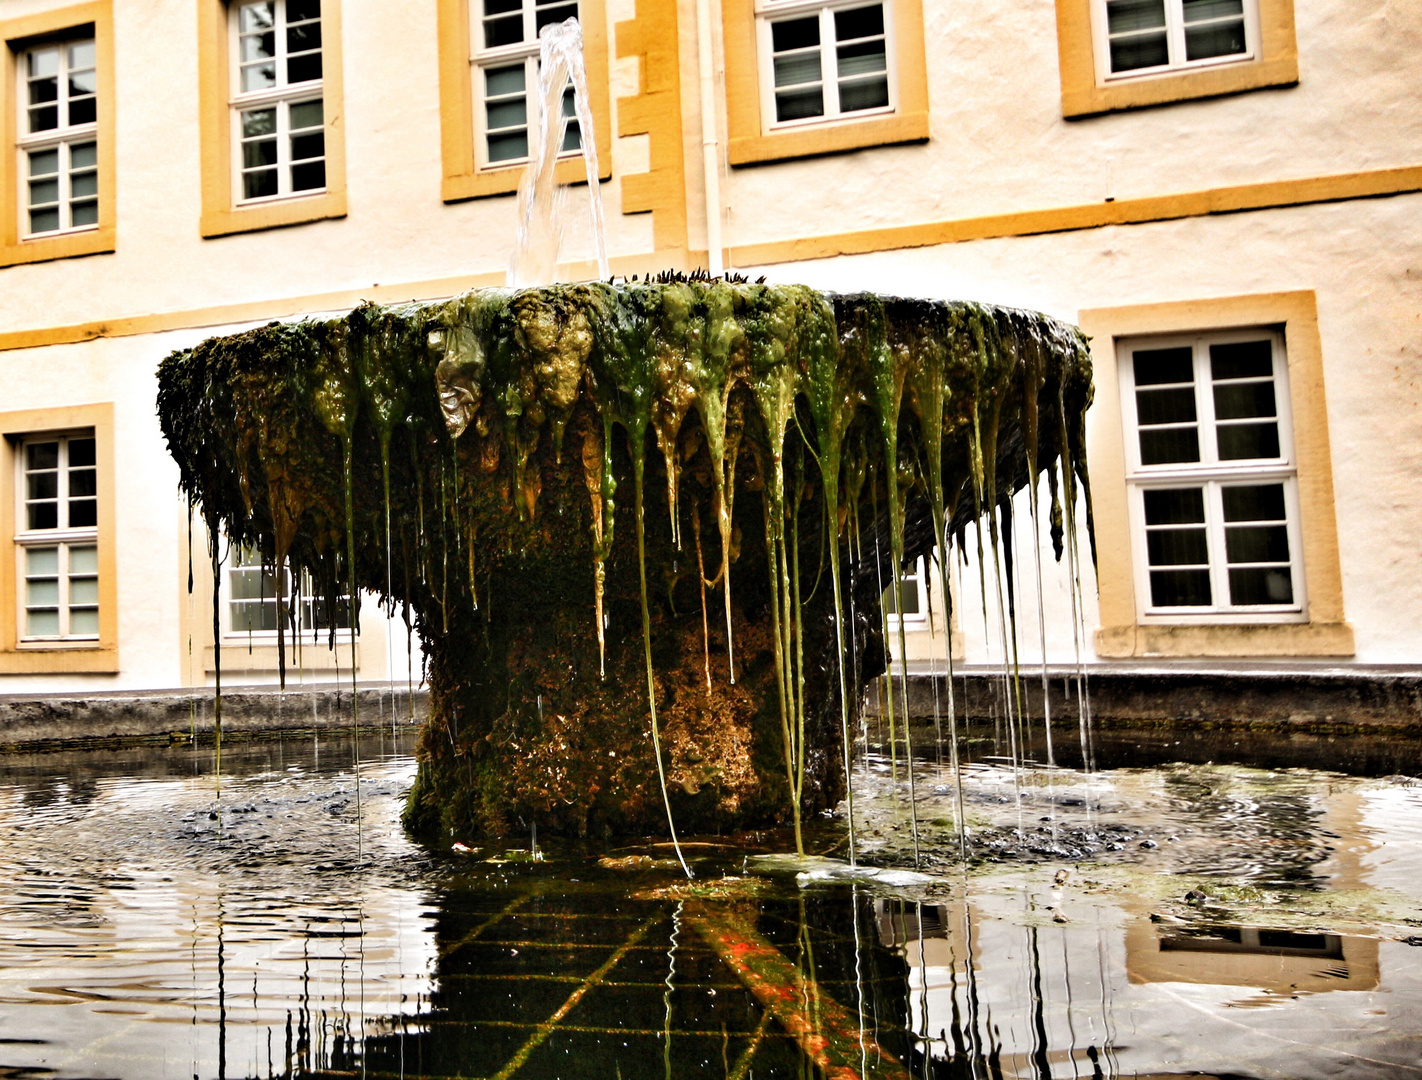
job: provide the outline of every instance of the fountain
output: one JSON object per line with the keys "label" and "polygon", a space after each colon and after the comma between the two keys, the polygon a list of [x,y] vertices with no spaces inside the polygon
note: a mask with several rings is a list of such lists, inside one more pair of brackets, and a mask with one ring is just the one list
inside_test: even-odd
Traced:
{"label": "fountain", "polygon": [[221,536],[257,547],[270,565],[306,569],[329,601],[366,589],[412,617],[426,652],[432,704],[406,820],[415,831],[447,838],[524,831],[601,836],[658,830],[716,831],[784,820],[794,823],[841,800],[864,686],[887,667],[879,597],[898,566],[954,542],[986,515],[992,544],[1011,522],[1011,493],[1048,475],[1058,552],[1085,472],[1081,423],[1091,395],[1088,353],[1080,332],[1042,316],[976,304],[820,293],[807,288],[666,273],[653,280],[474,291],[444,302],[385,308],[365,304],[341,319],[269,325],[170,355],[160,367],[159,415],[186,494],[201,511],[218,560]]}

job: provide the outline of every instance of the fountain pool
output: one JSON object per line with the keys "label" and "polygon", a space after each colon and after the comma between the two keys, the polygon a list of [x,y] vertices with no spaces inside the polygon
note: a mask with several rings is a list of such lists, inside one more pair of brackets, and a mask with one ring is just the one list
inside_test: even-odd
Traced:
{"label": "fountain pool", "polygon": [[[1386,1077],[1422,1075],[1422,914],[1414,886],[1422,872],[1422,789],[1408,779],[1217,764],[1122,768],[1091,774],[1027,768],[1018,801],[1010,770],[987,759],[966,766],[965,800],[976,843],[972,869],[932,868],[937,803],[948,804],[946,776],[927,761],[916,766],[927,875],[844,882],[758,871],[747,855],[786,848],[783,832],[682,839],[698,877],[687,883],[665,843],[596,850],[559,838],[509,840],[462,852],[418,847],[397,823],[415,768],[410,742],[363,739],[358,793],[352,740],[250,742],[225,747],[220,795],[210,747],[71,752],[0,758],[0,1077],[372,1077],[803,1077],[811,1052],[863,1077],[1052,1077],[1129,1076]],[[867,754],[855,773],[863,857],[893,864],[905,845],[902,794],[890,798],[887,764]],[[843,820],[822,818],[807,828],[807,848],[840,854],[846,838]]]}

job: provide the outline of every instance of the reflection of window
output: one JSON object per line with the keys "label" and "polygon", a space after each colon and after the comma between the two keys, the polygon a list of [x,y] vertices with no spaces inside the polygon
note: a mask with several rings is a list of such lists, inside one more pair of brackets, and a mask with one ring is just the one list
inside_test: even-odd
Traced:
{"label": "reflection of window", "polygon": [[1120,349],[1128,460],[1127,483],[1137,554],[1137,590],[1146,616],[1245,615],[1286,622],[1304,617],[1297,497],[1284,343],[1274,331],[1239,331],[1178,338],[1126,341]]}
{"label": "reflection of window", "polygon": [[[235,634],[277,634],[278,614],[276,576],[270,567],[264,567],[259,553],[250,547],[234,548],[228,568],[228,632]],[[295,582],[299,587],[293,595],[293,575],[288,568],[281,573],[282,594],[287,602],[289,623],[288,629],[300,634],[331,629],[331,605],[315,590],[310,574],[303,570]],[[334,603],[334,625],[336,629],[348,629],[350,625],[348,598],[340,597]]]}
{"label": "reflection of window", "polygon": [[[528,126],[533,117],[528,98],[538,92],[538,33],[543,27],[579,16],[577,0],[482,0],[482,17],[472,18],[474,86],[477,100],[476,115],[480,163],[488,166],[524,162],[530,156]],[[562,113],[565,119],[560,152],[571,152],[580,149],[580,131],[574,112],[572,86],[567,87],[562,97]]]}
{"label": "reflection of window", "polygon": [[22,441],[17,464],[22,476],[18,486],[17,541],[23,587],[23,606],[20,629],[20,640],[93,639],[99,635],[99,594],[97,540],[97,496],[95,438],[91,431],[64,435],[33,436]]}
{"label": "reflection of window", "polygon": [[35,235],[93,228],[98,225],[97,85],[95,40],[90,38],[30,48],[20,59],[21,97],[19,122],[23,195],[22,233]]}
{"label": "reflection of window", "polygon": [[236,200],[245,201],[324,191],[326,179],[321,9],[319,0],[260,0],[232,5],[230,30],[234,48],[232,97]]}
{"label": "reflection of window", "polygon": [[1256,50],[1253,7],[1245,0],[1104,0],[1104,18],[1100,19],[1098,38],[1106,75],[1145,74],[1252,59]]}
{"label": "reflection of window", "polygon": [[925,560],[919,558],[911,568],[900,575],[897,587],[886,588],[882,598],[884,613],[888,616],[891,625],[897,625],[901,617],[905,626],[927,621],[927,609]]}
{"label": "reflection of window", "polygon": [[772,127],[892,111],[891,37],[885,4],[764,3],[758,12],[763,100],[773,104],[769,119]]}

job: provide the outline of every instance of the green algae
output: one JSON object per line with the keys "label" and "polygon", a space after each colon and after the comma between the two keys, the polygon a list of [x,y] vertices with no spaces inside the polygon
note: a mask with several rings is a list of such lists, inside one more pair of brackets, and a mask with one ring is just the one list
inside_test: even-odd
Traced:
{"label": "green algae", "polygon": [[[551,830],[653,828],[650,805],[700,828],[800,817],[843,795],[863,685],[886,664],[878,584],[987,515],[992,546],[1002,545],[996,517],[1013,492],[1048,472],[1055,540],[1077,578],[1076,492],[1088,490],[1080,431],[1091,391],[1089,358],[1080,332],[1041,316],[972,304],[819,293],[803,287],[663,275],[659,281],[474,291],[448,301],[387,308],[363,305],[343,319],[274,324],[172,354],[160,367],[159,415],[186,494],[200,506],[217,560],[217,536],[256,547],[275,570],[308,571],[328,602],[366,590],[412,614],[429,662],[433,702],[410,819],[433,828],[496,832],[522,817]],[[555,750],[597,733],[610,744],[560,767]],[[628,688],[641,680],[653,747],[642,747]],[[618,486],[633,481],[633,537],[616,528]],[[708,758],[699,714],[736,733]],[[725,631],[711,632],[711,603],[721,605]],[[687,523],[695,534],[695,564],[682,545]],[[712,653],[725,652],[724,676],[713,676]],[[738,491],[761,495],[743,509]]]}

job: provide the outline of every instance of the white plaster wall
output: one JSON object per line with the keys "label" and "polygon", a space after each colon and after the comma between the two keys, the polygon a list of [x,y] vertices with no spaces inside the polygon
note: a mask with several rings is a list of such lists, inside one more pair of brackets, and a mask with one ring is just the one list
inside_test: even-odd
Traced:
{"label": "white plaster wall", "polygon": [[[1416,663],[1422,660],[1416,613],[1422,610],[1422,577],[1416,570],[1422,547],[1422,502],[1417,499],[1422,463],[1422,196],[1411,195],[1016,239],[994,240],[756,268],[749,272],[830,289],[873,288],[882,292],[978,300],[1036,309],[1072,322],[1081,309],[1307,289],[1317,294],[1346,617],[1355,629],[1358,662]],[[1048,652],[1058,663],[1072,660],[1068,591],[1047,550]],[[975,583],[964,586],[963,628],[969,660],[989,655],[974,644],[997,635],[973,620]],[[1088,629],[1096,628],[1094,587],[1088,563],[1084,570]],[[1023,617],[1031,627],[1030,649],[1037,652],[1034,610],[1028,605]],[[1022,548],[1023,569],[1030,574],[1030,548]]]}
{"label": "white plaster wall", "polygon": [[1410,0],[1294,0],[1301,73],[1298,86],[1072,120],[1062,118],[1055,10],[1052,0],[1003,0],[988,7],[949,0],[924,0],[932,136],[928,143],[733,169],[725,195],[731,208],[727,244],[740,245],[822,234],[1201,190],[1207,188],[1418,164],[1422,159],[1422,111],[1414,107],[1422,88],[1422,5]]}

